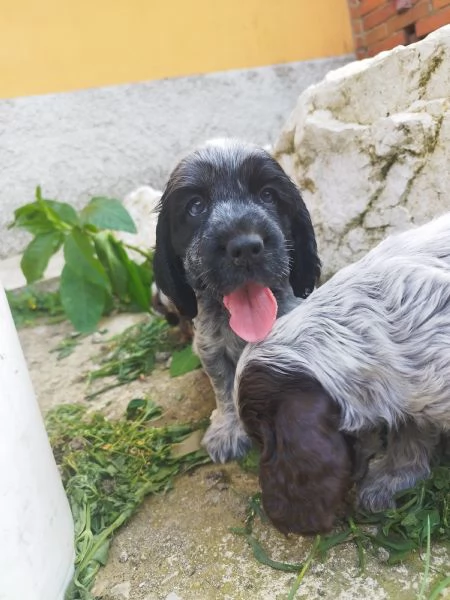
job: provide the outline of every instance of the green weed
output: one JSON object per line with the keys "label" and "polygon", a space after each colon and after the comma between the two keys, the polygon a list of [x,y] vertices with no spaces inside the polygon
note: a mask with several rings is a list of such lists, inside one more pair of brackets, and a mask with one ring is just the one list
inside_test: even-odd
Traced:
{"label": "green weed", "polygon": [[[59,299],[64,312],[77,331],[86,333],[94,330],[103,314],[107,314],[119,303],[145,311],[149,311],[152,276],[152,255],[133,246],[128,246],[117,239],[110,230],[136,233],[136,225],[120,201],[112,198],[94,197],[79,213],[69,204],[44,198],[38,186],[35,195],[35,201],[18,208],[14,214],[14,222],[9,226],[25,229],[34,236],[24,251],[21,261],[21,267],[28,284],[38,281],[43,277],[51,257],[62,248],[64,259],[64,265],[59,283]],[[141,265],[128,257],[127,248],[140,252],[145,260]]]}
{"label": "green weed", "polygon": [[[450,466],[444,457],[441,463],[435,466],[430,477],[415,486],[398,494],[396,508],[373,514],[357,512],[339,523],[334,533],[324,536],[317,536],[310,553],[304,564],[296,564],[274,561],[270,558],[253,532],[253,526],[256,518],[267,521],[261,506],[261,497],[259,493],[250,498],[244,527],[231,530],[236,534],[243,536],[252,549],[254,557],[259,562],[274,569],[299,573],[288,598],[293,599],[314,557],[325,560],[330,549],[345,543],[353,543],[356,550],[360,572],[364,571],[368,551],[377,557],[377,548],[383,548],[389,555],[387,564],[396,564],[407,559],[415,552],[420,552],[425,548],[425,566],[419,598],[423,600],[429,584],[431,541],[450,542]],[[443,590],[450,585],[450,578],[446,577],[436,583],[430,593],[430,598],[437,599]],[[242,465],[254,471],[258,460],[254,453],[249,460],[249,465]]]}
{"label": "green weed", "polygon": [[60,299],[59,291],[41,291],[31,286],[29,286],[21,290],[13,291],[6,291],[6,294],[12,315],[17,328],[34,325],[39,319],[46,323],[54,323],[62,321],[65,319],[64,311]]}
{"label": "green weed", "polygon": [[170,488],[176,475],[210,461],[203,450],[173,457],[172,447],[186,438],[199,425],[173,425],[162,427],[152,426],[152,421],[160,416],[161,412],[151,400],[132,400],[127,412],[128,418],[111,422],[98,412],[87,416],[86,408],[80,405],[61,405],[49,412],[46,420],[47,428],[56,461],[59,467],[74,519],[76,557],[74,577],[66,596],[66,600],[94,600],[90,590],[100,566],[105,564],[112,536],[119,527],[129,519],[148,494],[164,493]]}

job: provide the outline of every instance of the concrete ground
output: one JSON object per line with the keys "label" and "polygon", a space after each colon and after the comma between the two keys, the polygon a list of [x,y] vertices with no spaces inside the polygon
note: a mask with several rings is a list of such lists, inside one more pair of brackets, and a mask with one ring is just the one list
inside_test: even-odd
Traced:
{"label": "concrete ground", "polygon": [[[112,544],[108,561],[97,577],[94,591],[98,599],[105,600],[280,600],[287,598],[296,574],[276,571],[257,562],[245,540],[229,531],[231,527],[242,526],[248,498],[258,490],[257,478],[241,469],[236,463],[223,466],[207,465],[176,479],[173,489],[164,495],[148,497],[134,516],[117,534]],[[365,572],[359,573],[355,548],[350,544],[333,549],[325,561],[314,561],[295,598],[346,600],[417,599],[425,565],[419,555],[398,566],[387,566],[385,553],[369,556]],[[20,337],[40,405],[44,412],[54,405],[65,402],[86,402],[87,386],[85,376],[98,360],[103,340],[141,317],[134,315],[119,315],[102,323],[109,332],[83,337],[71,356],[59,360],[51,350],[72,331],[69,324],[43,325],[21,330]],[[164,407],[166,420],[181,422],[208,416],[215,403],[207,378],[200,370],[172,380],[164,365],[159,365],[152,375],[128,385],[110,390],[89,402],[92,409],[102,411],[112,418],[122,415],[129,400],[146,394]],[[306,558],[312,541],[295,535],[286,539],[266,523],[257,523],[255,532],[272,559],[299,563]],[[450,556],[448,547],[432,545],[431,582],[450,574]],[[105,380],[95,384],[103,387]],[[450,597],[449,589],[444,597]]]}

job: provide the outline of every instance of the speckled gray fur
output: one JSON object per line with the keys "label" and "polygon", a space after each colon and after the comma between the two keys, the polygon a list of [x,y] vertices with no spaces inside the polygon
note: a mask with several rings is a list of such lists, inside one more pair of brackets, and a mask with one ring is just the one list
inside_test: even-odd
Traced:
{"label": "speckled gray fur", "polygon": [[[240,457],[248,450],[250,443],[240,423],[233,403],[232,392],[236,363],[246,343],[231,330],[229,323],[230,316],[224,305],[224,297],[250,283],[270,288],[278,303],[277,317],[285,314],[312,290],[320,274],[320,262],[317,255],[314,233],[308,212],[297,189],[270,155],[260,147],[235,140],[218,139],[200,147],[181,161],[172,174],[162,197],[156,232],[154,271],[156,284],[178,309],[180,314],[194,319],[194,347],[215,390],[217,406],[203,441],[213,461],[223,462]],[[229,251],[229,244],[248,235],[257,237],[262,247],[261,253],[241,260],[233,258]],[[194,216],[190,211],[191,201],[201,202],[201,211]],[[270,188],[269,198],[260,195]]]}
{"label": "speckled gray fur", "polygon": [[[237,367],[235,387],[238,391],[242,380],[252,381],[252,373],[259,367],[268,373],[269,380],[276,375],[283,381],[290,378],[298,391],[305,382],[315,381],[341,409],[341,431],[364,435],[364,431],[385,424],[389,430],[388,449],[385,457],[374,463],[361,485],[359,495],[361,504],[369,510],[379,510],[393,505],[395,492],[411,486],[429,473],[429,460],[440,431],[450,432],[450,212],[421,227],[388,238],[358,262],[343,269],[291,312],[277,321],[272,331],[264,341],[250,345],[244,350]],[[277,407],[283,406],[282,392],[276,399]]]}

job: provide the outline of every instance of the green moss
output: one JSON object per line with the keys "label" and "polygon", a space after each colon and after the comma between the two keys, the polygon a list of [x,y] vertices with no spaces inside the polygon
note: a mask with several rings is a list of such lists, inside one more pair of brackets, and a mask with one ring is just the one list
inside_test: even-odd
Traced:
{"label": "green moss", "polygon": [[421,95],[423,95],[424,91],[430,80],[433,75],[440,66],[444,60],[445,56],[444,49],[440,48],[438,52],[433,56],[431,58],[426,66],[422,72],[420,76],[419,83],[421,90]]}
{"label": "green moss", "polygon": [[301,190],[305,190],[311,193],[315,193],[316,189],[317,189],[315,184],[313,180],[310,178],[305,178],[300,181],[300,186]]}

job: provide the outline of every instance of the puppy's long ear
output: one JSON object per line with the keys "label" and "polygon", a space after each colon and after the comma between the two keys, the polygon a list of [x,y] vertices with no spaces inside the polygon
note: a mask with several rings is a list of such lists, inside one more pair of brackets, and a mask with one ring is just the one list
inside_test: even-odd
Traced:
{"label": "puppy's long ear", "polygon": [[294,189],[292,193],[296,196],[295,201],[295,211],[291,218],[291,230],[293,246],[290,251],[291,266],[290,275],[290,282],[296,297],[305,297],[309,295],[319,281],[321,272],[321,263],[317,251],[317,246],[313,227],[310,215],[296,186],[292,184]]}
{"label": "puppy's long ear", "polygon": [[296,369],[283,368],[275,369],[264,363],[250,361],[242,372],[239,391],[239,408],[241,418],[248,433],[262,450],[260,462],[260,479],[263,507],[270,520],[283,533],[311,534],[330,531],[336,514],[350,485],[351,460],[345,437],[338,431],[339,409],[317,382],[298,373]]}
{"label": "puppy's long ear", "polygon": [[170,226],[170,217],[166,194],[164,194],[161,200],[161,208],[158,219],[156,230],[156,243],[153,262],[154,279],[157,285],[174,304],[180,313],[182,315],[191,319],[195,317],[197,313],[197,303],[195,294],[191,286],[187,283],[184,269],[181,258],[176,254],[172,244]]}

